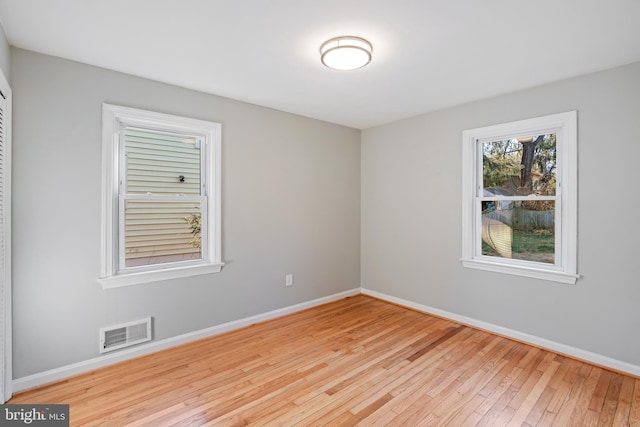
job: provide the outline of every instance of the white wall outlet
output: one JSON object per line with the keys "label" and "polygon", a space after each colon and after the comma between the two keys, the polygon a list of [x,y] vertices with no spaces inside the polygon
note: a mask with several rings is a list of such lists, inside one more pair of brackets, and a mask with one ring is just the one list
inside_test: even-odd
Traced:
{"label": "white wall outlet", "polygon": [[292,286],[293,284],[293,274],[287,274],[285,277],[285,286]]}

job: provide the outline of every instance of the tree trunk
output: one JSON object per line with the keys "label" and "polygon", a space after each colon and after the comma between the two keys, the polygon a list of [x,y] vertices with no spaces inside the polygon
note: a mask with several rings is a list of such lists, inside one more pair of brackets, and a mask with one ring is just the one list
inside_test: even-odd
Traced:
{"label": "tree trunk", "polygon": [[526,142],[521,142],[522,146],[522,155],[521,164],[522,166],[520,183],[522,188],[528,190],[526,194],[530,194],[533,189],[533,184],[532,173],[535,150],[538,145],[543,141],[545,135],[540,135],[530,141]]}

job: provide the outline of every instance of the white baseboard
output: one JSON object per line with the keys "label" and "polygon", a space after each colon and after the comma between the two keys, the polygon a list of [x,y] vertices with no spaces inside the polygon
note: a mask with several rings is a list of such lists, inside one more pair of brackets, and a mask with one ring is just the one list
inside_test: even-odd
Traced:
{"label": "white baseboard", "polygon": [[434,315],[510,338],[617,371],[640,377],[640,366],[634,365],[584,350],[478,320],[417,303],[363,288],[358,288],[257,315],[233,321],[174,337],[141,345],[80,362],[12,380],[13,393],[40,386],[137,357],[252,325],[348,297],[360,294],[366,295],[422,312]]}
{"label": "white baseboard", "polygon": [[141,356],[201,339],[249,326],[253,324],[266,321],[348,297],[360,294],[361,290],[357,288],[317,299],[238,320],[154,342],[152,342],[91,359],[16,379],[12,381],[13,393],[61,380],[73,376],[111,365],[115,363]]}
{"label": "white baseboard", "polygon": [[621,361],[605,356],[521,332],[471,318],[417,303],[370,290],[362,288],[360,293],[382,300],[422,312],[430,314],[494,333],[503,336],[577,359],[620,372],[629,374],[640,378],[640,366]]}

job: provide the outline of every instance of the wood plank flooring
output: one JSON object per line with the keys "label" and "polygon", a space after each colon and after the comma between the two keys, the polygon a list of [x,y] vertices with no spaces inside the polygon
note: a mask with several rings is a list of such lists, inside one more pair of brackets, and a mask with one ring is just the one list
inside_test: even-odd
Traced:
{"label": "wood plank flooring", "polygon": [[356,296],[256,325],[139,358],[16,395],[9,403],[70,403],[71,425],[76,426],[417,426],[640,426],[640,380],[446,320],[413,311],[365,296]]}

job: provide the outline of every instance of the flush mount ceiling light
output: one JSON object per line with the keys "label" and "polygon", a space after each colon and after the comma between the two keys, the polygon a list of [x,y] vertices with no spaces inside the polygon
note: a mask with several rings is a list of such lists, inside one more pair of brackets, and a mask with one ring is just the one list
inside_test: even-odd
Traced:
{"label": "flush mount ceiling light", "polygon": [[348,36],[344,36],[331,39],[323,43],[320,48],[321,60],[324,65],[330,68],[338,70],[352,70],[360,68],[366,65],[371,61],[372,55],[372,45],[366,40],[360,37]]}

